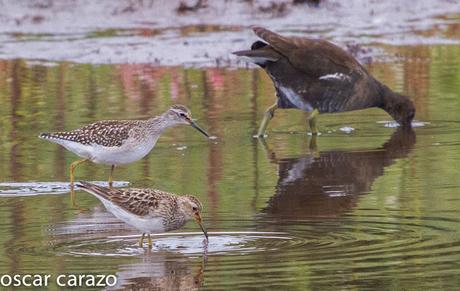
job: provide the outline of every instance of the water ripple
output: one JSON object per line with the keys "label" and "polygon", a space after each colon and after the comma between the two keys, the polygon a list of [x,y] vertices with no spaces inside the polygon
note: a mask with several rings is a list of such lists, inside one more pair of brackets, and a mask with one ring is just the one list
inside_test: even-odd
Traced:
{"label": "water ripple", "polygon": [[[0,197],[7,197],[30,196],[52,194],[62,194],[70,192],[70,184],[67,182],[0,182]],[[129,185],[129,182],[125,181],[113,181],[113,187],[125,187]],[[101,181],[92,181],[91,183],[107,187],[109,182]],[[79,189],[76,185],[74,189]]]}
{"label": "water ripple", "polygon": [[[269,250],[277,249],[279,245],[284,245],[283,241],[294,239],[279,232],[209,232],[209,240],[207,243],[201,232],[189,232],[187,233],[157,234],[152,235],[152,239],[153,243],[152,252],[163,251],[175,252],[190,255],[197,255],[202,254],[204,249],[210,254],[223,254],[232,255],[259,252]],[[138,246],[140,235],[135,235],[109,236],[100,238],[92,237],[94,238],[86,237],[82,239],[77,236],[69,237],[53,244],[55,251],[62,255],[85,256],[136,256],[144,254],[145,249]]]}

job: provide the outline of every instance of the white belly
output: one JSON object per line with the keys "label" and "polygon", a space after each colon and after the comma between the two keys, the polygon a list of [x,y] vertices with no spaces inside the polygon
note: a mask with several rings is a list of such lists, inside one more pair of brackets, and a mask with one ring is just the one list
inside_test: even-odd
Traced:
{"label": "white belly", "polygon": [[102,198],[100,200],[104,205],[108,211],[112,213],[113,215],[127,224],[145,233],[160,233],[165,231],[163,226],[163,222],[161,218],[143,218],[139,216],[130,213],[117,206],[110,202]]}
{"label": "white belly", "polygon": [[153,148],[156,142],[151,142],[133,145],[128,143],[123,145],[120,147],[107,147],[96,145],[93,147],[92,156],[93,157],[91,160],[96,163],[106,164],[113,165],[128,164],[139,160],[146,156]]}
{"label": "white belly", "polygon": [[128,164],[140,160],[148,154],[156,144],[157,138],[149,138],[140,143],[129,140],[119,147],[108,147],[95,144],[89,145],[83,145],[77,142],[57,140],[55,142],[65,147],[65,148],[81,157],[89,159],[95,163],[111,165],[115,165]]}

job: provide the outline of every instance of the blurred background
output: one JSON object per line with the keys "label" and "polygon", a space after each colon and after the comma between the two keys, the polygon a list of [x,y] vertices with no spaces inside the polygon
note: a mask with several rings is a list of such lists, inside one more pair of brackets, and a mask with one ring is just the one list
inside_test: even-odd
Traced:
{"label": "blurred background", "polygon": [[[49,274],[74,273],[116,274],[120,280],[115,290],[164,289],[196,290],[279,288],[292,290],[405,289],[455,290],[460,285],[460,199],[460,114],[460,2],[455,0],[381,1],[350,0],[288,1],[175,1],[141,0],[99,1],[82,0],[14,1],[0,0],[0,274],[35,273]],[[204,221],[211,233],[208,247],[203,246],[200,231],[192,222],[180,232],[156,235],[152,252],[137,248],[137,232],[114,218],[95,198],[83,192],[76,192],[80,209],[71,208],[68,189],[68,167],[77,157],[59,146],[36,138],[41,131],[70,130],[100,119],[134,119],[155,116],[178,102],[191,108],[194,118],[217,139],[208,141],[193,129],[180,127],[166,131],[153,151],[143,160],[115,169],[115,180],[136,187],[150,187],[183,194],[196,194],[205,204]],[[386,112],[376,109],[321,116],[319,126],[322,135],[315,140],[306,134],[306,114],[295,110],[279,110],[271,123],[265,143],[252,138],[266,108],[275,101],[273,84],[264,71],[235,58],[230,52],[248,48],[257,39],[250,28],[253,24],[266,27],[284,35],[328,39],[351,53],[380,81],[415,101],[417,126],[409,135],[392,126]],[[77,180],[106,181],[110,167],[86,163],[76,170]]]}

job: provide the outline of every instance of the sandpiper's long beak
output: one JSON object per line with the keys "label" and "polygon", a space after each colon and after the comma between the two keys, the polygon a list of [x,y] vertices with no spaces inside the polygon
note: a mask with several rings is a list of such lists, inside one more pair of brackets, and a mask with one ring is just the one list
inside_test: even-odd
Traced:
{"label": "sandpiper's long beak", "polygon": [[203,225],[202,223],[202,219],[200,213],[196,212],[198,213],[195,213],[195,217],[194,217],[196,222],[198,223],[206,238],[207,240],[208,238],[208,236],[207,231]]}
{"label": "sandpiper's long beak", "polygon": [[190,125],[196,129],[204,135],[209,138],[209,134],[196,123],[192,120],[190,120]]}

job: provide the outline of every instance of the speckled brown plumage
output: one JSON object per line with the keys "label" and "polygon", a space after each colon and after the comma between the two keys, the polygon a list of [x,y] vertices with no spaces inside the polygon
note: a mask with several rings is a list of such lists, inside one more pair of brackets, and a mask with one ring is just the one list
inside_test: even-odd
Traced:
{"label": "speckled brown plumage", "polygon": [[[178,195],[156,189],[143,189],[139,188],[121,189],[112,189],[81,181],[80,183],[82,188],[92,190],[97,194],[114,203],[124,209],[132,213],[140,216],[160,214],[164,214],[166,207],[177,211],[177,203]],[[190,197],[199,207],[199,211],[202,207],[201,202],[195,197],[190,195],[185,195],[181,197]]]}
{"label": "speckled brown plumage", "polygon": [[97,197],[104,202],[112,203],[121,209],[133,215],[134,219],[144,219],[161,218],[163,226],[165,231],[174,230],[183,226],[189,218],[184,212],[189,211],[183,208],[192,205],[190,211],[200,213],[202,210],[202,203],[195,197],[191,195],[179,195],[155,189],[142,189],[138,188],[122,189],[112,189],[81,181],[78,186]]}
{"label": "speckled brown plumage", "polygon": [[41,133],[39,137],[45,139],[54,140],[52,139],[72,141],[87,145],[95,144],[108,147],[120,147],[129,137],[131,132],[136,130],[136,128],[142,125],[143,121],[139,120],[106,120],[104,121],[99,121],[71,131],[65,132]]}

